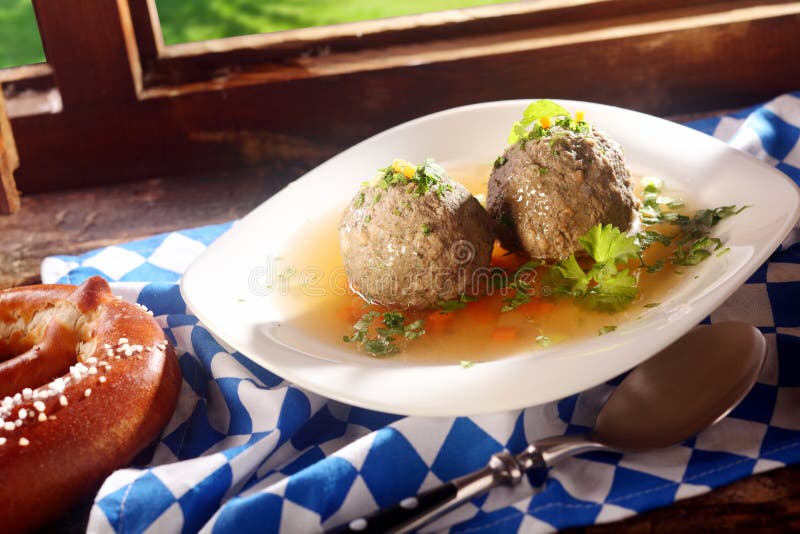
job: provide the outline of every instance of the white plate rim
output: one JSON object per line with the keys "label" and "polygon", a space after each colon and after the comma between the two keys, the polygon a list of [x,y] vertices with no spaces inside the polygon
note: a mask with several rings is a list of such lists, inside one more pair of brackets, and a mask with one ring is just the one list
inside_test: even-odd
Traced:
{"label": "white plate rim", "polygon": [[[634,355],[616,357],[604,372],[574,376],[555,393],[537,394],[533,392],[508,394],[509,388],[524,390],[518,377],[531,369],[530,365],[519,365],[525,358],[513,357],[480,364],[469,370],[446,366],[378,366],[372,366],[368,360],[361,365],[302,359],[295,365],[278,362],[254,349],[251,343],[231,334],[200,297],[205,280],[204,263],[211,255],[227,246],[263,209],[293,187],[299,187],[344,157],[406,130],[453,115],[508,106],[522,108],[532,100],[527,99],[472,104],[430,114],[396,126],[359,143],[335,156],[293,182],[242,219],[212,244],[185,272],[180,285],[181,293],[189,309],[209,331],[227,345],[290,382],[326,397],[357,406],[392,413],[429,416],[457,416],[509,410],[555,400],[581,391],[610,379],[640,363],[682,335],[715,309],[755,272],[791,230],[800,213],[800,192],[794,182],[778,170],[735,149],[718,140],[677,124],[629,110],[588,102],[556,100],[569,109],[604,110],[630,117],[639,116],[659,124],[668,123],[670,128],[682,128],[684,135],[713,144],[727,156],[738,159],[773,180],[775,187],[784,186],[789,199],[784,219],[771,235],[722,285],[701,298],[668,324],[669,328],[656,328],[644,339],[636,339],[646,346]],[[365,371],[369,382],[415,380],[414,372],[442,375],[422,380],[423,384],[408,388],[408,396],[400,395],[396,386],[388,399],[365,393],[353,377],[363,381]],[[619,331],[604,337],[602,352],[629,350],[633,341]],[[450,384],[437,396],[422,389],[440,381],[444,378],[455,379],[462,393],[454,403],[448,400]],[[572,354],[560,352],[556,358],[567,359],[598,350],[597,343],[587,349],[584,342],[576,342]],[[312,375],[321,373],[329,375],[327,380],[315,379]]]}

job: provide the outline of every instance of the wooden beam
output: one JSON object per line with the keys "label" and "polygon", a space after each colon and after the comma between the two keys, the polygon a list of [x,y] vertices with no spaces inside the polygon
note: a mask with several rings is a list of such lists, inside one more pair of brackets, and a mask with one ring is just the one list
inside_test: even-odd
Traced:
{"label": "wooden beam", "polygon": [[5,110],[4,99],[2,90],[0,90],[0,214],[9,214],[17,212],[20,207],[20,200],[14,177],[14,172],[19,165],[19,160],[17,151],[9,120]]}
{"label": "wooden beam", "polygon": [[[162,80],[163,85],[147,85],[135,101],[99,102],[76,110],[64,105],[63,111],[12,117],[24,165],[16,176],[28,193],[153,176],[175,176],[248,167],[292,166],[308,169],[350,145],[388,127],[420,115],[463,104],[502,99],[547,97],[597,101],[661,115],[745,106],[800,87],[800,33],[800,2],[740,0],[729,2],[701,2],[699,7],[678,7],[638,16],[609,14],[604,18],[576,22],[568,17],[557,25],[418,43],[414,40],[381,48],[297,58],[287,63],[236,65],[204,73],[207,78],[190,83]],[[199,65],[210,59],[204,54],[194,57]]]}
{"label": "wooden beam", "polygon": [[34,7],[48,64],[52,67],[57,85],[65,108],[93,107],[104,102],[134,101],[141,86],[141,68],[127,0],[33,0]]}
{"label": "wooden beam", "polygon": [[131,17],[138,47],[139,56],[142,62],[143,67],[147,68],[151,66],[156,62],[163,51],[164,45],[162,33],[155,0],[128,0]]}

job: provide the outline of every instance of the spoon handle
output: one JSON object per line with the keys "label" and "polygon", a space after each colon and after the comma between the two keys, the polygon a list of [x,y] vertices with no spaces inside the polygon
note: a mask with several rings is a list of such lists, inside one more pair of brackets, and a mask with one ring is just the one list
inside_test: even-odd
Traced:
{"label": "spoon handle", "polygon": [[356,519],[334,531],[338,533],[402,533],[412,531],[447,511],[502,484],[514,486],[521,481],[524,471],[536,465],[544,465],[540,454],[536,453],[533,457],[526,454],[523,465],[518,457],[506,452],[501,452],[492,456],[486,467],[404,500],[393,506],[379,511],[367,518]]}
{"label": "spoon handle", "polygon": [[565,457],[592,450],[608,449],[608,447],[592,439],[591,435],[579,434],[577,435],[555,436],[534,441],[522,452],[516,455],[505,452],[497,453],[491,457],[486,467],[401,501],[393,506],[379,511],[369,517],[356,519],[334,530],[333,533],[405,533],[417,529],[435,518],[469,500],[482,494],[499,485],[513,486],[520,483],[525,472],[536,467],[547,467]]}

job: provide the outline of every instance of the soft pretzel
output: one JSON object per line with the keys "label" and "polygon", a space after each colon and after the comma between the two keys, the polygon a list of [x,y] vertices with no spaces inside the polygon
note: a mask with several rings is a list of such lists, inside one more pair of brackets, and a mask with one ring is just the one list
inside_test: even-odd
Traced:
{"label": "soft pretzel", "polygon": [[174,411],[180,387],[180,372],[175,355],[158,324],[144,308],[114,298],[105,280],[94,276],[79,287],[63,285],[40,285],[0,291],[0,525],[3,532],[28,531],[63,516],[75,504],[93,493],[113,470],[129,464],[139,452],[156,439]]}

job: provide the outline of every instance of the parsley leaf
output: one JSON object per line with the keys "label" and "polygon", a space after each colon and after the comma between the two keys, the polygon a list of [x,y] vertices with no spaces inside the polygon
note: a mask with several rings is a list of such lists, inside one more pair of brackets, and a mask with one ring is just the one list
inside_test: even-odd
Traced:
{"label": "parsley leaf", "polygon": [[522,119],[514,123],[508,139],[508,144],[513,144],[527,136],[527,127],[536,121],[543,117],[570,116],[569,112],[561,106],[549,100],[544,99],[535,101],[528,105],[524,111]]}
{"label": "parsley leaf", "polygon": [[630,258],[636,257],[640,247],[636,243],[636,238],[633,236],[628,236],[615,227],[610,224],[604,226],[597,224],[589,229],[586,234],[578,238],[579,242],[582,246],[596,262],[600,263],[617,262],[623,262]]}
{"label": "parsley leaf", "polygon": [[[432,191],[441,198],[446,191],[451,191],[453,187],[451,183],[446,183],[449,179],[445,170],[432,159],[428,158],[426,162],[414,168],[411,164],[402,160],[396,160],[392,165],[379,170],[380,174],[376,186],[384,190],[394,186],[402,186],[413,184],[412,194],[418,197]],[[377,195],[375,203],[381,198]]]}
{"label": "parsley leaf", "polygon": [[470,296],[466,294],[462,294],[456,299],[449,300],[447,301],[441,300],[438,302],[438,306],[441,312],[446,313],[453,312],[465,308],[467,303],[475,301],[477,297]]}
{"label": "parsley leaf", "polygon": [[528,281],[530,273],[543,264],[543,261],[528,261],[520,266],[512,276],[512,280],[507,287],[516,291],[513,295],[503,300],[504,305],[501,308],[501,312],[506,312],[511,311],[520,306],[530,303],[532,299],[532,286]]}
{"label": "parsley leaf", "polygon": [[623,234],[618,228],[608,225],[597,224],[579,238],[579,242],[595,263],[586,272],[579,264],[574,254],[552,266],[548,272],[548,279],[554,293],[571,296],[590,308],[608,311],[617,311],[631,302],[638,295],[637,280],[627,268],[619,270],[618,265],[626,263],[628,259],[638,256],[641,248],[637,243],[635,237]]}
{"label": "parsley leaf", "polygon": [[[401,348],[394,342],[398,339],[394,336],[402,336],[409,340],[415,339],[425,334],[424,320],[418,320],[406,325],[406,319],[401,312],[389,311],[383,313],[376,311],[369,311],[362,315],[353,326],[354,333],[350,336],[343,336],[343,341],[347,343],[359,343],[361,350],[375,356],[385,356],[399,352]],[[382,317],[383,327],[376,327],[377,337],[369,337],[369,329],[377,317]]]}

